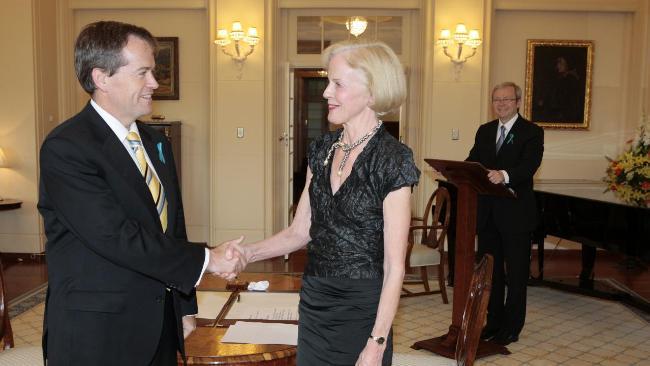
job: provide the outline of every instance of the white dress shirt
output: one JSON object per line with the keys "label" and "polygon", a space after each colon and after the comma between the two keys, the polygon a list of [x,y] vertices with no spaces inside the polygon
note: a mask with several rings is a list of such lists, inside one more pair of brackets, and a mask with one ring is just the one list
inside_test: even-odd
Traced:
{"label": "white dress shirt", "polygon": [[[121,142],[131,157],[136,167],[139,167],[135,153],[131,147],[129,142],[127,139],[128,132],[135,132],[140,136],[136,122],[131,123],[128,129],[116,118],[106,111],[93,100],[91,99],[90,104],[97,112],[115,134],[120,142]],[[200,276],[195,285],[195,288],[199,284],[209,262],[210,251],[206,248],[204,262]],[[143,148],[144,155],[148,165],[162,186],[162,183],[145,149]]]}
{"label": "white dress shirt", "polygon": [[[517,113],[510,119],[504,123],[503,121],[499,120],[499,126],[498,126],[496,135],[495,144],[497,143],[501,134],[501,126],[505,126],[505,131],[504,136],[507,136],[509,132],[520,115]],[[504,177],[504,183],[507,184],[509,183],[509,177],[508,173],[504,170],[500,170]],[[503,143],[505,144],[505,140]]]}

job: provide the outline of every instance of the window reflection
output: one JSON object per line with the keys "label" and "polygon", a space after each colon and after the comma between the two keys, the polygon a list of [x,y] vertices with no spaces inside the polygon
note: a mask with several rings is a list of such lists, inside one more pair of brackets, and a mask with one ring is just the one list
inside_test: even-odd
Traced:
{"label": "window reflection", "polygon": [[297,19],[298,39],[297,46],[298,54],[321,54],[321,17],[317,16],[299,16]]}

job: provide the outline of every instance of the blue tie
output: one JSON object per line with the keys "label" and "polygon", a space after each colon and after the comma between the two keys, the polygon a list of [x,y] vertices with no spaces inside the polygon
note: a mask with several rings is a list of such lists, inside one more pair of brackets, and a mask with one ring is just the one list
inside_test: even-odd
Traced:
{"label": "blue tie", "polygon": [[501,125],[500,129],[500,133],[501,132],[496,144],[496,152],[498,153],[504,141],[506,136],[505,131],[506,133],[506,129],[505,126]]}

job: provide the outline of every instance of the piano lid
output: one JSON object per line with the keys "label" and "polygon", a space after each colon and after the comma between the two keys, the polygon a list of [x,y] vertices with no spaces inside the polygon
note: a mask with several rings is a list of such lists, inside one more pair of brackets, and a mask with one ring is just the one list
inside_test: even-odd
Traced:
{"label": "piano lid", "polygon": [[612,191],[606,191],[607,185],[603,181],[572,179],[542,179],[534,181],[534,191],[541,192],[570,197],[580,198],[595,201],[625,206],[632,208],[636,208],[650,210],[650,208],[640,206],[626,202],[620,199]]}

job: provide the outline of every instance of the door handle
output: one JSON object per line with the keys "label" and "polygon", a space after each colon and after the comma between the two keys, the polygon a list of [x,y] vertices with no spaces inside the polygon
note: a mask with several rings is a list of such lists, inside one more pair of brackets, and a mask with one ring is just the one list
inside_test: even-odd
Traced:
{"label": "door handle", "polygon": [[279,138],[278,140],[281,142],[284,142],[285,146],[288,146],[289,142],[289,135],[285,132],[283,132]]}

